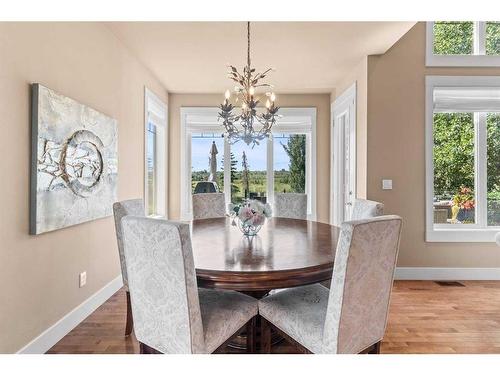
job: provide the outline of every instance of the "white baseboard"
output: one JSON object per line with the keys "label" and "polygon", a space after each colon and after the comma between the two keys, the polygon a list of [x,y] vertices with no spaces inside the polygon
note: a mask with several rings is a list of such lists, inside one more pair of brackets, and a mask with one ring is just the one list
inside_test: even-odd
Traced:
{"label": "white baseboard", "polygon": [[395,278],[397,280],[500,280],[500,268],[446,268],[424,267],[396,267]]}
{"label": "white baseboard", "polygon": [[123,286],[122,276],[120,275],[67,314],[57,322],[46,330],[17,352],[19,354],[42,354],[46,352],[73,329],[93,312],[115,293]]}

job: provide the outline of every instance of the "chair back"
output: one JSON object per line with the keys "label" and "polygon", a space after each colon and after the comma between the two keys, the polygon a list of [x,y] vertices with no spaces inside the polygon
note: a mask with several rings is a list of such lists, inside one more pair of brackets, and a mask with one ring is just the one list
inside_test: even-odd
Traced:
{"label": "chair back", "polygon": [[384,204],[379,202],[369,200],[361,199],[356,199],[354,203],[351,217],[351,221],[355,220],[359,220],[366,219],[383,215]]}
{"label": "chair back", "polygon": [[394,215],[388,215],[365,220],[345,222],[342,225],[336,253],[323,336],[323,349],[325,353],[335,354],[340,353],[359,353],[383,338],[387,321],[390,298],[398,252],[402,222],[401,217]]}
{"label": "chair back", "polygon": [[126,266],[123,247],[123,237],[121,223],[122,218],[128,215],[141,216],[145,216],[144,203],[142,199],[131,199],[126,201],[115,202],[113,205],[113,210],[115,226],[120,262],[124,286],[128,288],[128,282]]}
{"label": "chair back", "polygon": [[279,217],[297,219],[307,219],[307,195],[300,193],[275,193],[274,202],[274,210],[275,212],[274,216]]}
{"label": "chair back", "polygon": [[188,224],[137,216],[126,216],[122,221],[124,240],[124,246],[128,276],[135,335],[139,341],[163,353],[204,353],[205,347],[195,270]]}
{"label": "chair back", "polygon": [[225,203],[225,193],[200,193],[198,194],[192,194],[193,219],[197,219],[218,218],[226,216]]}

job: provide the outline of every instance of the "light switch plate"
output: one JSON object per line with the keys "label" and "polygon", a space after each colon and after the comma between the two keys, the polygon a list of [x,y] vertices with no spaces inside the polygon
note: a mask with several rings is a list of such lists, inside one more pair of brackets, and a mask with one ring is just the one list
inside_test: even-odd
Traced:
{"label": "light switch plate", "polygon": [[383,179],[382,182],[382,189],[385,190],[392,190],[392,180],[390,179]]}
{"label": "light switch plate", "polygon": [[86,271],[85,271],[81,273],[80,272],[79,279],[79,286],[81,289],[84,285],[85,287],[86,281]]}

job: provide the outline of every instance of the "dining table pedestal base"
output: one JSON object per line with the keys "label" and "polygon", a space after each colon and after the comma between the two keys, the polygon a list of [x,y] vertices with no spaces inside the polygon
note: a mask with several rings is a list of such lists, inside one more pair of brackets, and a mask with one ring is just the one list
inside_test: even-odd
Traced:
{"label": "dining table pedestal base", "polygon": [[[234,350],[242,351],[248,352],[247,343],[247,336],[249,333],[246,328],[237,336],[233,340],[229,342],[228,347]],[[254,332],[250,332],[254,337],[256,349],[256,353],[259,353],[261,346],[261,317],[257,316],[255,320],[255,325],[252,326]],[[241,293],[248,295],[257,299],[261,299],[268,295],[270,291],[269,290],[265,291],[242,291]],[[276,345],[284,340],[275,330],[271,330],[271,345]]]}

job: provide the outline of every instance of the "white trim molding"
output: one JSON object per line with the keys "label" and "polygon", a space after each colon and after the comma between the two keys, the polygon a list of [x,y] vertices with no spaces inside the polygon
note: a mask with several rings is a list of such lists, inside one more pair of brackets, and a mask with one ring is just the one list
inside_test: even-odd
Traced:
{"label": "white trim molding", "polygon": [[345,130],[336,124],[336,119],[344,115],[348,118],[350,134],[349,136],[350,164],[350,179],[352,183],[353,201],[356,197],[356,178],[357,174],[356,149],[357,120],[356,116],[357,94],[357,82],[355,82],[347,89],[331,104],[330,143],[330,223],[334,225],[339,226],[344,220],[344,211],[345,207],[344,196],[344,164]]}
{"label": "white trim molding", "polygon": [[46,352],[65,336],[99,307],[105,302],[123,286],[122,276],[119,275],[101,289],[95,293],[86,300],[63,317],[53,325],[47,329],[17,352],[19,354],[42,354]]}
{"label": "white trim molding", "polygon": [[447,268],[425,267],[396,267],[395,280],[450,280],[448,281],[457,280],[483,280],[487,281],[492,280],[500,280],[500,268]]}
{"label": "white trim molding", "polygon": [[[475,180],[476,184],[477,219],[475,224],[434,224],[433,210],[434,188],[434,162],[433,158],[434,132],[433,118],[434,112],[434,92],[436,88],[454,89],[459,88],[500,88],[500,77],[496,76],[426,76],[425,117],[425,136],[426,196],[425,200],[426,214],[426,242],[495,242],[495,237],[500,231],[500,227],[487,226],[485,217],[486,191],[484,187],[486,179],[485,169],[486,163],[486,133],[482,135],[482,142],[477,136],[479,130],[476,130]],[[480,116],[475,116],[475,119],[485,119]]]}
{"label": "white trim molding", "polygon": [[434,54],[434,34],[433,30],[434,26],[434,22],[426,22],[426,66],[431,67],[443,67],[447,66],[451,67],[455,66],[460,67],[496,67],[500,66],[500,56],[496,55],[485,55],[485,22],[481,21],[474,21],[474,54],[468,55],[438,55]]}

